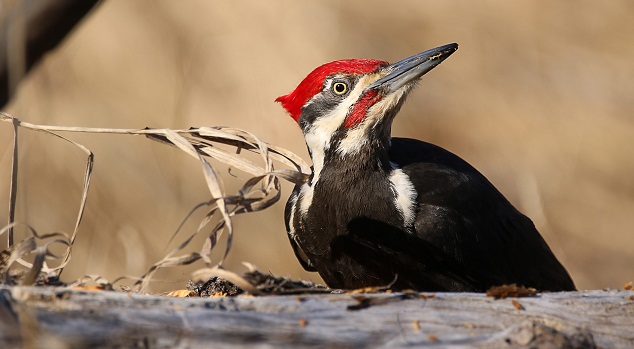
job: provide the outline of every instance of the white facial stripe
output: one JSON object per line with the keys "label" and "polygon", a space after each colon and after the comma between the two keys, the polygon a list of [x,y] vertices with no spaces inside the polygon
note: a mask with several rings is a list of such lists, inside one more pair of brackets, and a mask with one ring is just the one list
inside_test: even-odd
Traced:
{"label": "white facial stripe", "polygon": [[367,135],[366,127],[362,126],[367,124],[365,121],[361,124],[354,128],[349,130],[346,137],[340,141],[340,142],[336,151],[342,155],[347,155],[354,154],[364,147],[367,140]]}
{"label": "white facial stripe", "polygon": [[306,215],[312,203],[315,182],[314,181],[312,186],[306,184],[302,185],[298,198],[300,207],[301,217]]}
{"label": "white facial stripe", "polygon": [[291,197],[292,203],[291,201],[290,214],[289,219],[288,232],[287,232],[290,237],[294,239],[296,235],[294,228],[294,220],[296,207],[298,198],[299,198],[299,193],[298,195],[294,195]]}
{"label": "white facial stripe", "polygon": [[[314,188],[319,179],[320,173],[324,165],[325,153],[329,148],[333,135],[345,121],[347,115],[364,91],[367,86],[381,77],[378,73],[361,77],[347,97],[328,113],[316,119],[304,135],[307,146],[310,150],[313,163],[313,177],[311,185],[306,184],[302,186],[298,200],[302,215],[307,212],[312,202]],[[349,131],[346,137],[339,144],[337,151],[342,154],[354,154],[365,146],[367,129],[373,127],[379,121],[381,115],[399,101],[403,93],[401,90],[384,98],[368,110],[368,118],[359,125]],[[329,90],[335,77],[325,81],[323,92]],[[397,193],[409,193],[408,189],[401,184],[400,188],[395,185]],[[405,210],[402,212],[405,218],[409,211]],[[312,103],[314,99],[312,99],[307,103]],[[406,179],[408,184],[410,179]],[[402,191],[398,191],[402,186]]]}
{"label": "white facial stripe", "polygon": [[367,119],[375,121],[374,123],[378,122],[382,116],[386,114],[389,110],[396,106],[403,96],[407,91],[406,89],[400,89],[384,97],[378,102],[371,107],[368,111],[368,115]]}
{"label": "white facial stripe", "polygon": [[[355,87],[345,99],[340,102],[338,106],[328,113],[318,118],[314,122],[304,135],[307,145],[311,152],[314,170],[313,185],[318,181],[320,172],[323,167],[325,152],[329,148],[333,135],[336,131],[344,122],[347,115],[353,104],[357,102],[365,87],[377,77],[371,76],[365,76],[360,79]],[[328,89],[332,81],[331,79],[326,82],[326,86]]]}
{"label": "white facial stripe", "polygon": [[352,155],[358,152],[366,146],[367,136],[381,119],[386,112],[399,102],[403,92],[399,91],[389,95],[387,95],[369,109],[367,117],[357,126],[349,130],[346,137],[340,143],[337,149],[338,152],[343,155]]}
{"label": "white facial stripe", "polygon": [[[325,153],[329,148],[333,135],[344,122],[347,115],[352,105],[357,101],[364,89],[375,78],[362,77],[350,93],[335,109],[315,120],[304,136],[307,145],[310,150],[313,163],[313,177],[310,185],[304,184],[301,188],[299,202],[301,214],[306,214],[312,202],[314,188],[319,179],[320,173],[324,165],[325,157]],[[330,79],[326,82],[324,90],[329,89],[333,79]]]}
{"label": "white facial stripe", "polygon": [[396,194],[395,202],[396,206],[402,215],[404,220],[405,227],[411,227],[415,222],[416,213],[415,213],[417,193],[408,175],[404,173],[401,169],[394,169],[390,175],[390,181],[393,189]]}

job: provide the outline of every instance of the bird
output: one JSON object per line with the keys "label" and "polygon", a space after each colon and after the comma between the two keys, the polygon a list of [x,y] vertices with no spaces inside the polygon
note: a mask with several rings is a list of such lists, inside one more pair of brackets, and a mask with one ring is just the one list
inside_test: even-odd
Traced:
{"label": "bird", "polygon": [[485,176],[460,157],[438,146],[416,139],[391,137],[392,123],[408,95],[425,74],[441,63],[458,49],[458,44],[452,43],[419,53],[392,64],[376,59],[345,59],[323,64],[307,75],[293,91],[276,99],[300,127],[312,161],[311,173],[305,183],[296,185],[285,206],[285,221],[288,238],[298,260],[306,271],[318,272],[328,287],[338,289],[356,289],[387,286],[394,290],[465,292],[483,292],[494,286],[515,284],[543,291],[573,291],[575,285],[568,272],[555,256],[530,219],[515,208]]}

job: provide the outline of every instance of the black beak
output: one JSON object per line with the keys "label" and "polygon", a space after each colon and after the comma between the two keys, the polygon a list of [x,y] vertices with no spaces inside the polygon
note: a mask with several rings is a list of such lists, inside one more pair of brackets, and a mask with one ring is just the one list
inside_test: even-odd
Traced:
{"label": "black beak", "polygon": [[415,81],[438,65],[458,49],[458,44],[452,43],[432,49],[423,52],[407,58],[383,68],[389,72],[388,74],[368,86],[366,89],[384,89],[384,94],[389,94],[414,81]]}

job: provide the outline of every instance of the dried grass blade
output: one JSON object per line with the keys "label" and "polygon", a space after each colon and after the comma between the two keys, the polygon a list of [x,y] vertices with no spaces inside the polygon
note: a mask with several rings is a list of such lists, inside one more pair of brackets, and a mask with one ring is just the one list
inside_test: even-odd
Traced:
{"label": "dried grass blade", "polygon": [[190,234],[190,236],[175,248],[171,251],[160,261],[154,264],[155,265],[162,263],[163,260],[166,259],[170,258],[178,252],[184,249],[199,232],[200,231],[196,231],[195,233]]}
{"label": "dried grass blade", "polygon": [[197,137],[199,137],[213,142],[225,144],[233,146],[240,148],[249,150],[257,148],[257,147],[254,143],[249,141],[238,135],[232,133],[226,132],[226,128],[222,127],[201,127],[199,128],[190,129],[191,134]]}
{"label": "dried grass blade", "polygon": [[219,148],[208,145],[198,148],[198,149],[206,155],[217,160],[236,168],[242,171],[256,175],[260,175],[264,172],[262,168],[254,164],[250,161],[244,158],[241,158],[234,155]]}
{"label": "dried grass blade", "polygon": [[282,169],[280,170],[276,170],[269,173],[269,174],[274,176],[285,180],[295,184],[304,184],[308,179],[310,175],[292,170]]}
{"label": "dried grass blade", "polygon": [[263,161],[265,164],[265,169],[268,173],[273,170],[273,165],[268,155],[268,147],[266,143],[262,141],[250,132],[238,129],[232,128],[223,128],[224,131],[239,135],[249,141],[249,143],[253,143],[256,144]]}
{"label": "dried grass blade", "polygon": [[[47,251],[45,256],[55,260],[57,260],[61,258],[50,251],[49,246],[53,244],[61,244],[67,247],[67,252],[71,246],[71,242],[67,240],[61,239],[55,239],[57,240],[49,241],[46,245]],[[66,259],[63,259],[61,263],[53,268],[49,267],[45,260],[42,270],[43,272],[47,273],[59,271],[64,269],[68,264],[70,262],[70,258]],[[58,272],[55,274],[56,276],[60,273]]]}
{"label": "dried grass blade", "polygon": [[[52,257],[52,259],[60,259],[60,257],[52,253],[48,250],[48,246],[52,244],[58,243],[66,246],[67,251],[71,244],[67,234],[60,232],[56,232],[47,234],[39,235],[34,231],[32,237],[38,240],[42,240],[61,236],[63,239],[56,239],[48,242],[43,246],[47,248],[47,256]],[[50,269],[44,261],[44,267],[42,268],[45,272],[49,272],[54,271],[61,269],[68,264],[69,260],[65,260],[59,265]],[[23,266],[29,268],[33,268],[33,264],[26,261],[20,258],[16,261]]]}
{"label": "dried grass blade", "polygon": [[292,152],[280,147],[273,145],[269,144],[268,147],[272,154],[276,154],[274,157],[280,156],[279,160],[285,163],[290,166],[297,167],[298,171],[303,173],[307,175],[312,173],[311,166],[307,163],[300,157]]}
{"label": "dried grass blade", "polygon": [[34,284],[42,269],[46,255],[47,255],[48,249],[46,245],[40,246],[35,249],[35,254],[34,261],[32,266],[22,280],[21,283],[22,286],[29,286]]}
{"label": "dried grass blade", "polygon": [[145,292],[151,280],[153,275],[161,268],[168,267],[172,267],[186,265],[190,264],[202,258],[201,254],[194,252],[189,254],[176,257],[165,257],[160,261],[156,263],[134,284],[133,288],[138,292]]}
{"label": "dried grass blade", "polygon": [[15,262],[20,260],[24,256],[30,253],[37,248],[36,242],[34,237],[29,237],[15,244],[5,251],[10,252],[10,256],[8,258],[1,271],[3,273],[7,273],[8,271]]}
{"label": "dried grass blade", "polygon": [[208,141],[229,145],[255,152],[261,153],[263,148],[266,149],[265,153],[270,157],[285,164],[290,167],[296,168],[300,172],[307,174],[311,173],[310,166],[302,158],[291,152],[283,148],[263,142],[252,134],[238,129],[222,127],[218,128],[201,127],[203,128],[190,129],[194,137],[199,137]]}
{"label": "dried grass blade", "polygon": [[[200,208],[205,206],[209,206],[211,204],[208,202],[202,202],[204,203],[200,203],[193,208],[181,222],[174,233],[171,237],[167,244],[168,245],[172,243],[174,239],[181,230],[185,224],[196,211]],[[215,212],[215,209],[212,209],[211,212]],[[199,226],[199,230],[201,229]]]}
{"label": "dried grass blade", "polygon": [[[205,218],[199,225],[198,229],[176,247],[169,252],[166,256],[159,261],[153,264],[145,274],[136,281],[133,287],[139,292],[144,292],[147,288],[151,279],[157,270],[163,267],[175,266],[179,265],[176,261],[180,260],[182,257],[188,264],[202,258],[207,264],[209,262],[209,258],[205,255],[197,253],[179,257],[172,257],[177,253],[181,251],[191,242],[193,238],[199,234],[202,229],[206,226],[211,219],[211,217],[217,209],[217,205],[213,204],[213,208],[208,213]],[[181,223],[172,237],[171,241],[182,228],[185,223],[192,215],[195,211],[204,206],[210,205],[209,201],[198,205],[192,209]],[[190,260],[190,258],[194,258],[195,255],[195,259]]]}
{"label": "dried grass blade", "polygon": [[[216,246],[218,238],[219,238],[222,232],[222,228],[223,228],[226,221],[222,220],[218,222],[208,235],[201,249],[200,254],[206,256],[210,255],[211,251]],[[207,225],[211,220],[211,218],[215,212],[209,212],[203,220],[199,225],[198,232],[202,231],[203,227]]]}
{"label": "dried grass blade", "polygon": [[[171,131],[178,133],[185,133],[193,137],[190,140],[199,152],[247,172],[256,175],[260,175],[264,172],[273,172],[271,160],[270,159],[278,161],[306,175],[311,172],[310,166],[297,155],[283,148],[268,144],[260,140],[253,135],[245,131],[237,129],[224,127],[213,128],[209,127],[203,127],[199,128],[193,128],[186,131]],[[256,168],[251,162],[246,159],[237,157],[223,150],[214,147],[211,143],[223,144],[261,154],[265,162],[265,170],[263,171],[258,167]],[[164,132],[166,130],[151,130],[147,129],[142,131],[148,138],[165,143],[181,147],[183,144],[174,143]]]}
{"label": "dried grass blade", "polygon": [[[225,226],[226,222],[225,220],[220,220],[214,227],[209,234],[201,250],[201,255],[208,256],[216,245],[219,238]],[[233,215],[233,212],[229,214]]]}
{"label": "dried grass blade", "polygon": [[302,161],[298,162],[294,161],[290,158],[285,155],[281,154],[275,150],[269,144],[269,157],[274,160],[294,169],[296,172],[308,175],[311,171],[309,165]]}
{"label": "dried grass blade", "polygon": [[177,147],[193,157],[200,159],[200,154],[196,150],[192,144],[185,138],[174,131],[169,129],[157,130],[157,131],[163,134],[166,138],[166,139]]}
{"label": "dried grass blade", "polygon": [[0,121],[7,122],[12,122],[13,119],[18,120],[19,126],[25,128],[36,131],[50,132],[66,132],[89,133],[127,134],[142,135],[154,133],[159,133],[154,130],[148,129],[124,129],[102,128],[76,127],[43,125],[39,125],[21,121],[20,120],[5,112],[0,112]]}
{"label": "dried grass blade", "polygon": [[87,274],[82,277],[78,279],[74,282],[67,285],[66,287],[69,288],[85,287],[88,282],[90,281],[94,283],[98,286],[98,289],[105,290],[113,290],[113,283],[111,283],[100,275],[96,274]]}
{"label": "dried grass blade", "polygon": [[281,195],[280,190],[280,184],[278,179],[273,176],[273,180],[269,183],[267,187],[260,191],[263,193],[262,197],[255,199],[248,199],[250,195],[255,193],[255,191],[251,191],[253,186],[269,176],[268,175],[251,178],[240,190],[241,196],[234,198],[237,207],[234,213],[239,214],[247,212],[253,212],[262,210],[272,205],[278,201]]}
{"label": "dried grass blade", "polygon": [[220,266],[226,258],[231,246],[233,231],[231,219],[230,215],[223,197],[224,193],[223,185],[221,179],[213,167],[197,152],[192,144],[187,141],[187,139],[171,130],[164,130],[166,137],[178,147],[189,153],[189,154],[198,158],[201,164],[206,183],[212,197],[215,201],[218,210],[221,214],[228,232],[228,239],[227,248],[223,257],[219,264]]}
{"label": "dried grass blade", "polygon": [[228,237],[226,251],[218,265],[221,266],[226,258],[231,247],[233,235],[233,229],[230,214],[223,196],[224,191],[222,187],[222,183],[220,178],[216,172],[206,160],[200,157],[204,175],[208,188],[217,205],[218,210],[221,214],[224,221]]}
{"label": "dried grass blade", "polygon": [[61,237],[70,243],[70,239],[69,235],[63,232],[55,232],[42,234],[38,234],[33,228],[30,233],[35,237],[40,240],[42,240],[55,237]]}
{"label": "dried grass blade", "polygon": [[[65,141],[74,145],[87,155],[87,159],[82,191],[82,196],[79,209],[75,223],[64,258],[61,265],[67,265],[71,257],[71,251],[79,229],[83,216],[88,196],[94,162],[94,154],[87,148],[83,145],[50,131],[44,130],[44,131]],[[58,266],[55,270],[57,270],[57,278],[61,275],[63,268]]]}

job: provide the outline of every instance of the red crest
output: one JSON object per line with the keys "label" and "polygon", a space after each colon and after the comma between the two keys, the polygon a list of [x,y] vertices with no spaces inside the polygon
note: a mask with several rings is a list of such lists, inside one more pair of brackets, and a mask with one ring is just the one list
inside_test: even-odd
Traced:
{"label": "red crest", "polygon": [[346,59],[327,63],[318,67],[314,70],[299,84],[295,90],[286,95],[278,97],[275,101],[280,102],[290,115],[297,123],[301,114],[301,108],[314,96],[321,91],[325,79],[330,76],[337,73],[350,74],[366,74],[374,71],[378,68],[390,64],[384,61],[369,59]]}

